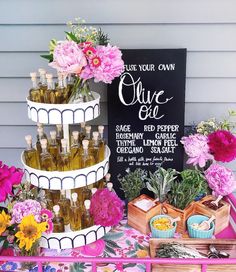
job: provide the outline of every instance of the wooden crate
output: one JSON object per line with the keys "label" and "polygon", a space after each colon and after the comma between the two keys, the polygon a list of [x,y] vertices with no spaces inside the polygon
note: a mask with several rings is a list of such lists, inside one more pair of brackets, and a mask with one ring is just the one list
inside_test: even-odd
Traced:
{"label": "wooden crate", "polygon": [[154,199],[144,194],[135,199],[128,203],[128,225],[140,231],[141,233],[146,234],[150,233],[150,228],[149,223],[150,219],[161,212],[161,205],[158,203],[147,211],[146,212],[139,208],[134,205],[134,203],[140,200],[145,199],[149,199],[153,201]]}
{"label": "wooden crate", "polygon": [[201,200],[195,203],[195,212],[196,214],[200,214],[208,216],[214,215],[216,217],[215,224],[215,230],[214,234],[217,234],[227,227],[228,227],[229,223],[230,215],[230,204],[222,200],[220,202],[225,205],[215,211],[206,206],[202,204],[205,201],[210,200],[214,200],[216,199],[212,196],[206,196]]}
{"label": "wooden crate", "polygon": [[181,233],[185,233],[187,228],[186,223],[187,219],[192,215],[195,213],[195,202],[191,202],[184,210],[181,210],[167,203],[164,203],[162,208],[162,212],[174,218],[178,217],[178,216],[182,219],[178,222],[177,223],[177,227],[176,232]]}
{"label": "wooden crate", "polygon": [[[161,239],[151,238],[149,242],[150,244],[150,256],[154,259],[156,255],[156,251],[159,247],[161,243],[167,243],[176,242],[181,243],[189,247],[195,248],[197,250],[203,253],[207,254],[209,250],[209,245],[214,245],[217,250],[221,250],[230,254],[230,258],[236,258],[236,240],[216,239],[178,239]],[[152,264],[152,272],[167,272],[171,271],[172,272],[201,272],[201,265],[187,265],[165,264]],[[207,265],[207,272],[219,272],[217,271],[231,272],[236,271],[236,265]]]}

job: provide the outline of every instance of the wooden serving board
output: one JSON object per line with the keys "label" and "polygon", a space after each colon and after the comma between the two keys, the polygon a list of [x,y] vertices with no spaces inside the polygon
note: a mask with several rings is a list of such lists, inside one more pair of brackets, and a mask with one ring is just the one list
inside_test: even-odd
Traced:
{"label": "wooden serving board", "polygon": [[[214,245],[217,250],[221,250],[230,254],[230,258],[236,258],[236,240],[222,239],[214,239],[216,240],[210,239],[163,239],[151,238],[149,242],[150,244],[150,256],[155,259],[156,253],[156,249],[158,249],[161,243],[166,243],[177,242],[193,248],[203,253],[207,254],[209,251],[209,246]],[[152,271],[155,272],[201,272],[201,265],[184,265],[162,264],[153,264],[152,267]],[[227,265],[207,265],[207,272],[231,272],[236,271],[236,265]]]}

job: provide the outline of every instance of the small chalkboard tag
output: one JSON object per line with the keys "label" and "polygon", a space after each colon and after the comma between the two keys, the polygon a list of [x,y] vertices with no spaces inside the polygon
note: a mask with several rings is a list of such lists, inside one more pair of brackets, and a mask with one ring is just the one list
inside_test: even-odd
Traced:
{"label": "small chalkboard tag", "polygon": [[186,67],[186,49],[156,49],[152,50],[146,49],[136,50],[122,50],[125,67],[125,72],[108,86],[108,140],[111,151],[110,164],[110,171],[112,175],[115,189],[120,196],[124,197],[117,179],[117,174],[126,175],[125,169],[129,168],[133,170],[140,168],[150,171],[155,171],[159,165],[165,168],[174,168],[180,171],[183,166],[183,149],[180,140],[184,132],[185,87]]}

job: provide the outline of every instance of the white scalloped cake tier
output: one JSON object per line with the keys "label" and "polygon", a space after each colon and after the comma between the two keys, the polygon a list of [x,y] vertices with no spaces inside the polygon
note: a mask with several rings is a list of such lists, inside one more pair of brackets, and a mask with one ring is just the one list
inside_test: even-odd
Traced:
{"label": "white scalloped cake tier", "polygon": [[99,225],[95,225],[93,226],[79,231],[71,232],[73,231],[60,233],[43,234],[40,240],[40,246],[44,248],[55,249],[65,249],[74,248],[86,245],[94,242],[101,238],[107,233],[110,231],[111,227],[104,227]]}
{"label": "white scalloped cake tier", "polygon": [[33,102],[26,98],[27,103],[28,107],[28,116],[32,121],[41,123],[46,124],[77,124],[82,122],[86,122],[93,119],[97,118],[100,114],[100,96],[97,92],[92,92],[95,99],[91,101],[82,103],[70,104],[49,104]]}
{"label": "white scalloped cake tier", "polygon": [[77,170],[67,171],[44,171],[32,168],[26,165],[24,159],[23,152],[21,158],[25,170],[26,180],[30,181],[34,186],[45,189],[57,190],[68,189],[72,189],[86,186],[94,183],[100,180],[107,174],[109,169],[109,165],[110,149],[106,145],[105,159],[101,162],[90,167],[85,168]]}

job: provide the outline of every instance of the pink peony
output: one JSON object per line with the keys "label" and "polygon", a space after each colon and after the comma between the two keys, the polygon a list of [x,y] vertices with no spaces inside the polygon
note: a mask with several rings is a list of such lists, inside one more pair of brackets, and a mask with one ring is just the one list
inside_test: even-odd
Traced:
{"label": "pink peony", "polygon": [[225,162],[229,162],[235,159],[236,157],[236,138],[233,134],[228,131],[224,130],[218,130],[208,135],[208,143],[210,150],[213,155],[215,160],[218,161]]}
{"label": "pink peony", "polygon": [[218,164],[212,164],[205,172],[205,176],[207,181],[210,188],[215,192],[216,196],[220,195],[223,196],[227,195],[233,192],[233,191],[236,187],[236,183],[235,178],[232,171],[229,169],[225,167]]}
{"label": "pink peony", "polygon": [[88,245],[83,246],[81,249],[81,253],[84,255],[90,256],[94,256],[94,257],[98,256],[102,254],[105,248],[105,244],[104,240],[100,239],[95,242]]}
{"label": "pink peony", "polygon": [[206,136],[199,134],[195,134],[187,137],[182,137],[181,142],[184,146],[185,151],[189,158],[186,163],[189,164],[193,164],[194,166],[199,164],[200,167],[204,167],[207,161],[213,159],[213,157],[209,152],[208,140],[207,136]]}
{"label": "pink peony", "polygon": [[94,223],[97,225],[108,226],[114,226],[118,224],[121,220],[123,217],[124,204],[122,200],[113,192],[110,192],[106,187],[105,189],[101,189],[97,190],[95,194],[93,195],[91,199],[91,203],[90,212],[94,219]]}
{"label": "pink peony", "polygon": [[87,65],[87,61],[85,56],[83,52],[79,47],[74,41],[64,41],[59,43],[58,44],[54,50],[53,57],[53,62],[49,63],[49,67],[50,66],[56,69],[60,72],[67,74],[74,73],[79,75],[83,67]]}
{"label": "pink peony", "polygon": [[34,200],[29,199],[22,202],[19,202],[14,205],[12,211],[12,223],[20,223],[23,218],[24,217],[31,214],[34,215],[35,219],[37,222],[41,222],[41,207],[40,203],[35,200]]}
{"label": "pink peony", "polygon": [[0,161],[0,202],[1,202],[5,201],[9,193],[10,194],[12,195],[12,188],[15,184],[16,185],[20,184],[24,173],[23,172],[22,170],[14,167],[9,167],[6,165],[2,164],[2,161]]}
{"label": "pink peony", "polygon": [[114,78],[120,76],[121,74],[124,70],[124,63],[122,59],[122,54],[120,50],[116,46],[112,46],[108,44],[107,46],[97,46],[96,49],[96,55],[92,58],[88,59],[89,66],[88,64],[83,70],[80,77],[86,80],[94,77],[94,81],[97,82],[101,81],[105,83],[111,83]]}

